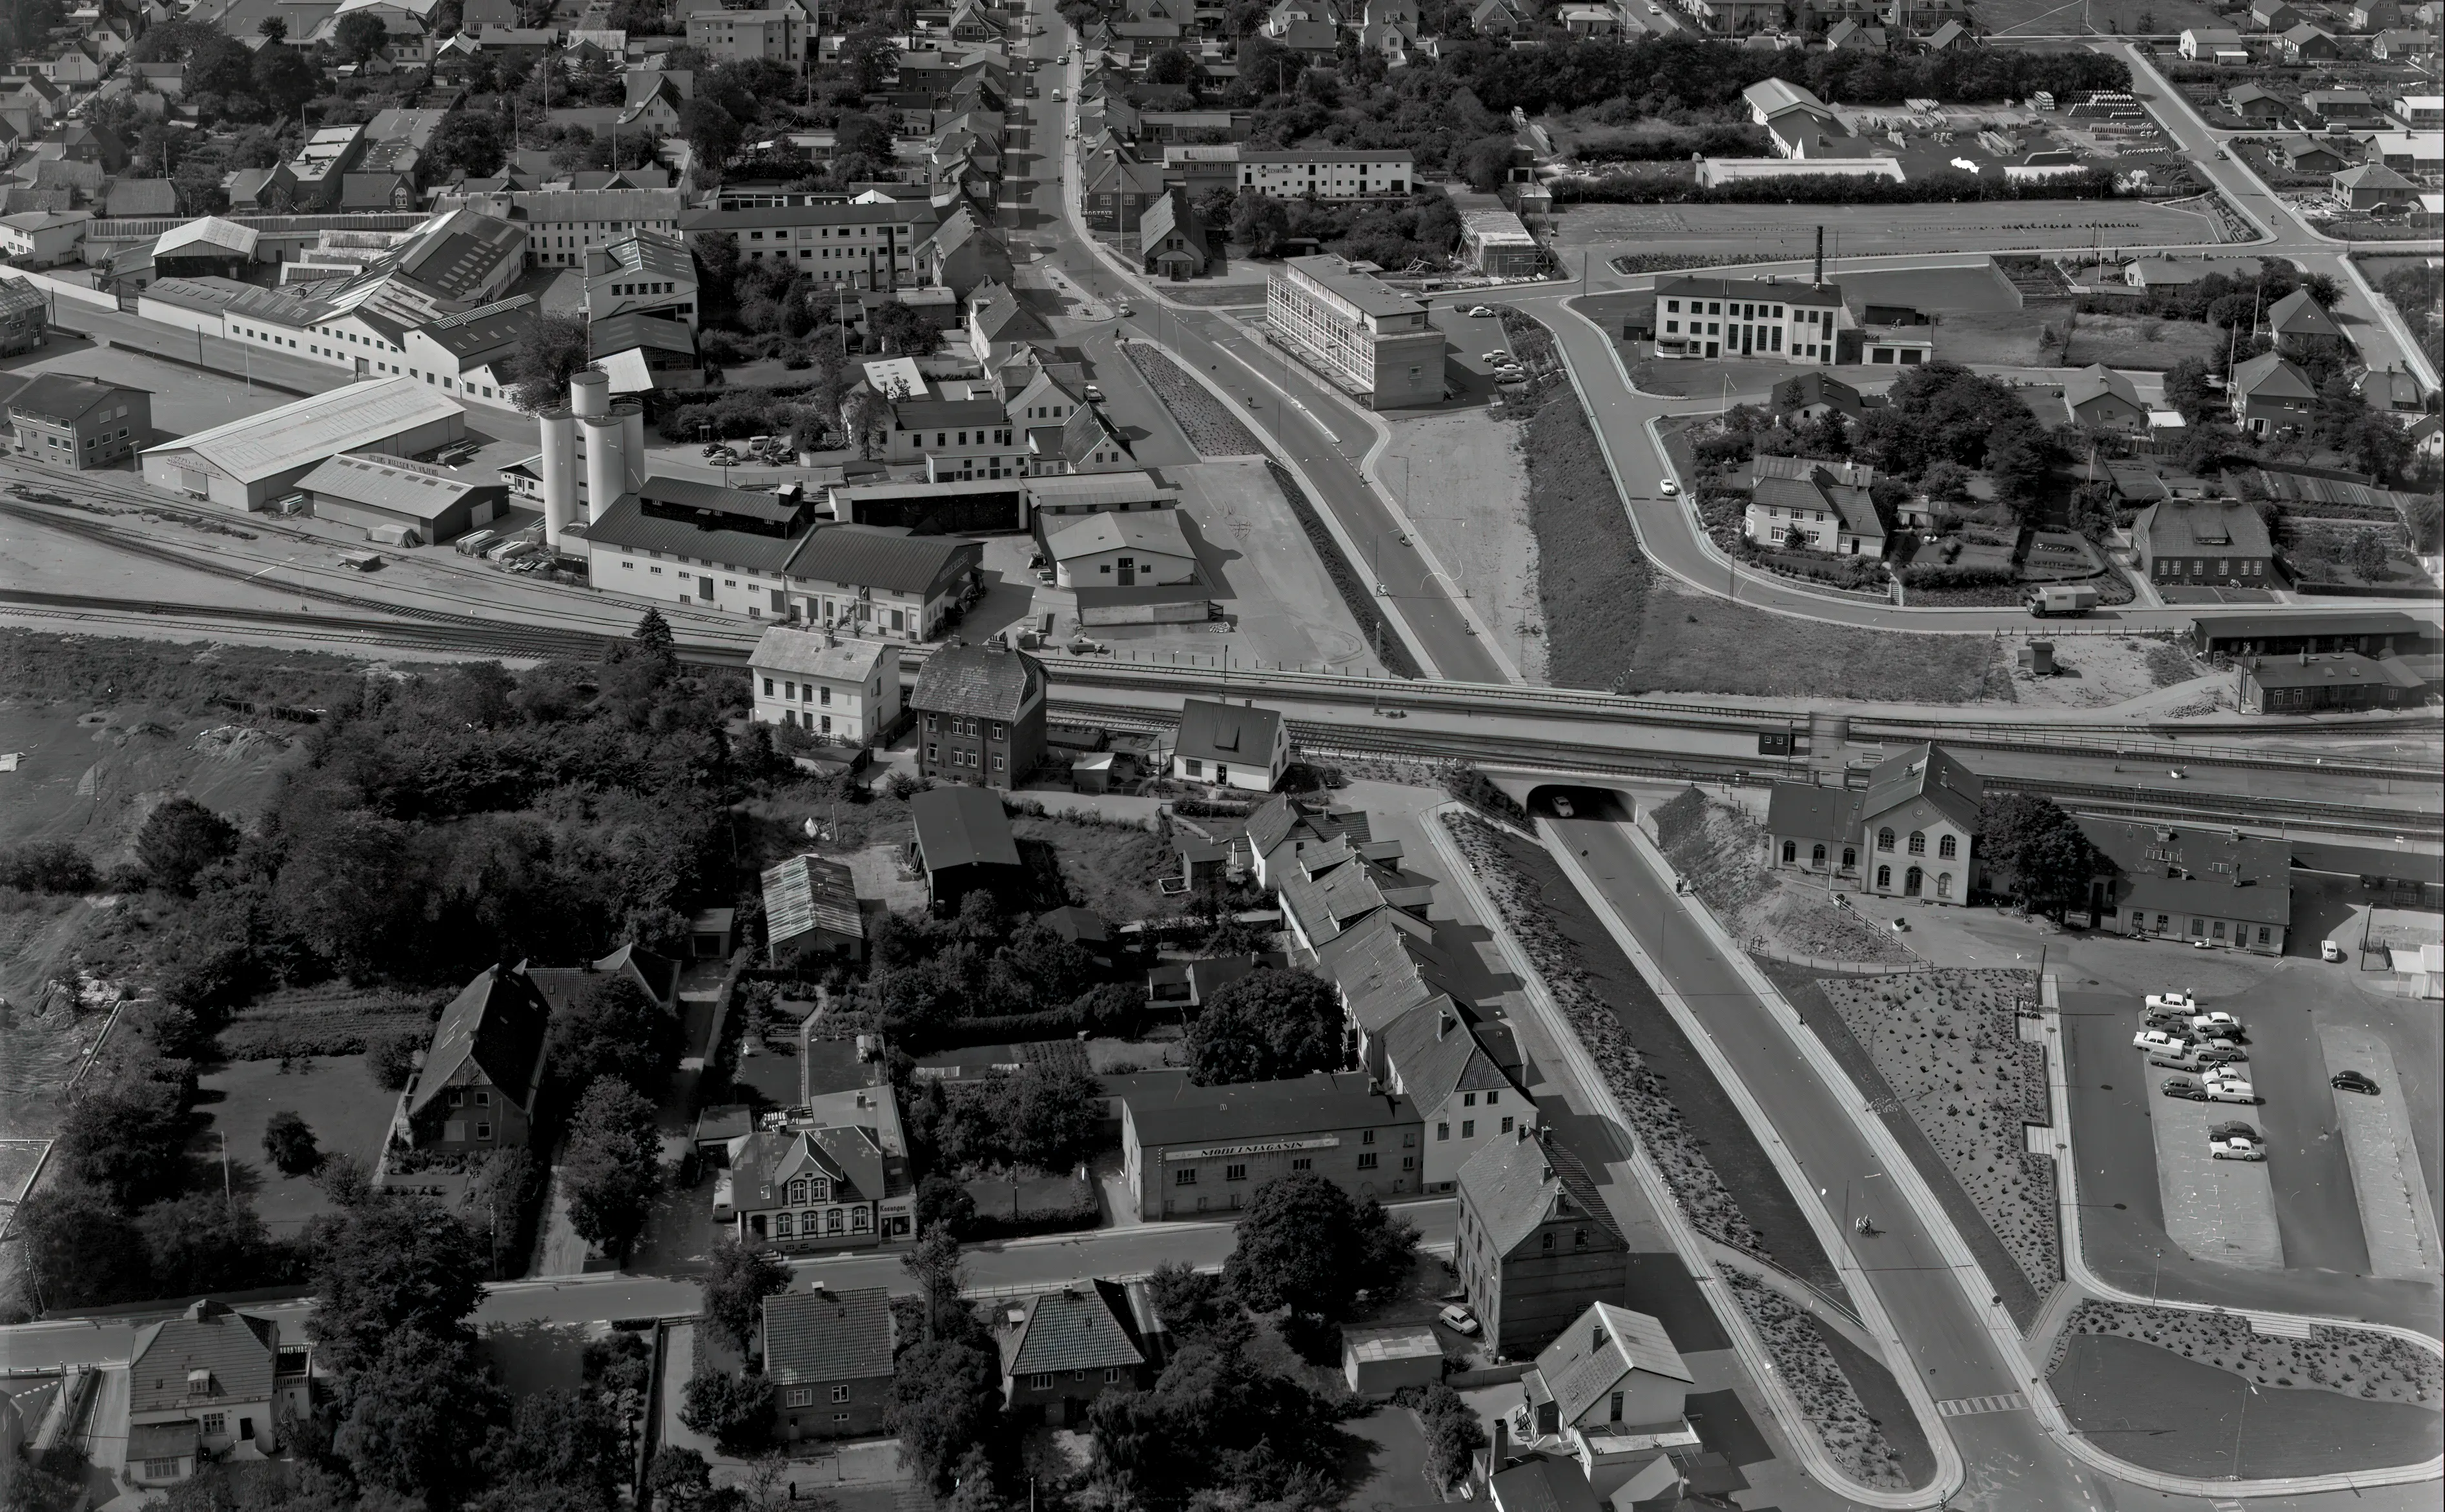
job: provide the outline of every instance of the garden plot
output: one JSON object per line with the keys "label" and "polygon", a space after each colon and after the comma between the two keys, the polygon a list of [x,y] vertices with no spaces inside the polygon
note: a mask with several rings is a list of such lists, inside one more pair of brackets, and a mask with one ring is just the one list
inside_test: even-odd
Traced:
{"label": "garden plot", "polygon": [[2027,1151],[2025,1126],[2048,1120],[2048,1090],[2043,1046],[2019,1038],[2016,1008],[2032,998],[2035,983],[2025,971],[1950,970],[1881,978],[1827,980],[1819,984],[1827,999],[2033,1287],[2043,1295],[2062,1278],[2054,1160]]}
{"label": "garden plot", "polygon": [[1159,347],[1148,343],[1123,342],[1122,350],[1173,417],[1195,450],[1202,456],[1264,456],[1264,446],[1220,401],[1190,377]]}
{"label": "garden plot", "polygon": [[1871,1487],[1900,1489],[1910,1485],[1897,1453],[1870,1415],[1850,1378],[1843,1372],[1817,1321],[1763,1282],[1737,1268],[1724,1267],[1722,1273],[1730,1290],[1764,1339],[1798,1403],[1838,1469]]}
{"label": "garden plot", "polygon": [[2246,1316],[2225,1312],[2204,1313],[2090,1299],[2075,1309],[2057,1336],[2048,1373],[2061,1365],[2076,1335],[2103,1335],[2135,1339],[2241,1376],[2259,1386],[2321,1390],[2367,1400],[2412,1405],[2436,1405],[2445,1393],[2445,1367],[2434,1353],[2393,1336],[2341,1327],[2315,1325],[2306,1338],[2257,1334]]}
{"label": "garden plot", "polygon": [[1836,901],[1840,896],[1801,874],[1772,871],[1767,866],[1768,835],[1744,810],[1709,799],[1694,786],[1652,812],[1660,849],[1737,938],[1769,955],[1857,962],[1905,964],[1917,959],[1854,909]]}

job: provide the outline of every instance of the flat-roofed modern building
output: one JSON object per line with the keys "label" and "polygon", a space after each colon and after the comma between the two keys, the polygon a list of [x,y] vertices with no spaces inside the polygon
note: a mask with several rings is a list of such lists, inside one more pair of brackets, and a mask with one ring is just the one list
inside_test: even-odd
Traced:
{"label": "flat-roofed modern building", "polygon": [[1239,1211],[1266,1181],[1310,1170],[1335,1183],[1353,1198],[1397,1201],[1418,1193],[1421,1129],[1418,1112],[1408,1097],[1385,1092],[1364,1073],[1318,1073],[1284,1080],[1201,1087],[1183,1081],[1132,1090],[1122,1102],[1122,1139],[1126,1176],[1144,1221],[1199,1213]]}
{"label": "flat-roofed modern building", "polygon": [[1444,396],[1445,337],[1431,323],[1425,307],[1332,255],[1292,258],[1267,284],[1267,329],[1276,342],[1374,410],[1440,402]]}
{"label": "flat-roofed modern building", "polygon": [[1838,286],[1697,277],[1670,279],[1656,288],[1656,356],[1707,359],[1751,356],[1799,364],[1834,364],[1839,332],[1854,326]]}

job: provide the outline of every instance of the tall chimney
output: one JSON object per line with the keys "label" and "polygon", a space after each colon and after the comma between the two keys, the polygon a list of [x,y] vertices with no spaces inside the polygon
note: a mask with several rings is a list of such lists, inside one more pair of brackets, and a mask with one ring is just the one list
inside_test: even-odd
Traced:
{"label": "tall chimney", "polygon": [[1824,283],[1824,228],[1820,225],[1816,228],[1816,237],[1813,280],[1814,287],[1821,289]]}

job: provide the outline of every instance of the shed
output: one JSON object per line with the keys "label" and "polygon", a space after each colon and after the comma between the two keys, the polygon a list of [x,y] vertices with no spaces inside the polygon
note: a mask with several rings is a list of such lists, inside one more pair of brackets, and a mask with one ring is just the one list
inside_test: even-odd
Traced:
{"label": "shed", "polygon": [[775,964],[812,956],[862,961],[865,943],[864,923],[852,873],[845,864],[822,856],[799,854],[763,871],[762,883],[768,951]]}
{"label": "shed", "polygon": [[323,462],[299,480],[298,489],[309,497],[315,517],[357,526],[371,533],[378,530],[408,530],[419,544],[439,544],[490,522],[507,510],[508,489],[495,475],[489,477],[392,456],[372,453],[337,456]]}
{"label": "shed", "polygon": [[1402,1388],[1430,1386],[1443,1378],[1443,1350],[1431,1328],[1423,1324],[1344,1331],[1343,1373],[1353,1395],[1386,1397]]}
{"label": "shed", "polygon": [[1001,797],[993,790],[969,785],[930,789],[914,796],[909,806],[914,828],[913,853],[927,881],[930,901],[937,910],[953,911],[970,890],[987,890],[1007,907],[1024,894],[1024,868]]}
{"label": "shed", "polygon": [[727,959],[735,947],[736,910],[729,907],[712,907],[700,911],[689,921],[689,954],[698,959]]}

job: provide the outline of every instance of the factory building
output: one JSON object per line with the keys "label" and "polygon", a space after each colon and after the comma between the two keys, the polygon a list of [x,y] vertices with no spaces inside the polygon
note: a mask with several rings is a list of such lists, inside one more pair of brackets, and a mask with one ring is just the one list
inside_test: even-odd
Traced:
{"label": "factory building", "polygon": [[374,452],[413,458],[466,439],[465,412],[458,402],[414,378],[403,375],[349,384],[149,448],[140,455],[147,484],[248,513],[263,510],[323,462],[345,452]]}
{"label": "factory building", "polygon": [[590,367],[571,377],[569,405],[544,410],[539,417],[541,445],[540,473],[547,544],[557,551],[569,525],[593,523],[625,494],[638,490],[644,481],[645,442],[643,407],[632,401],[612,402],[609,375]]}

